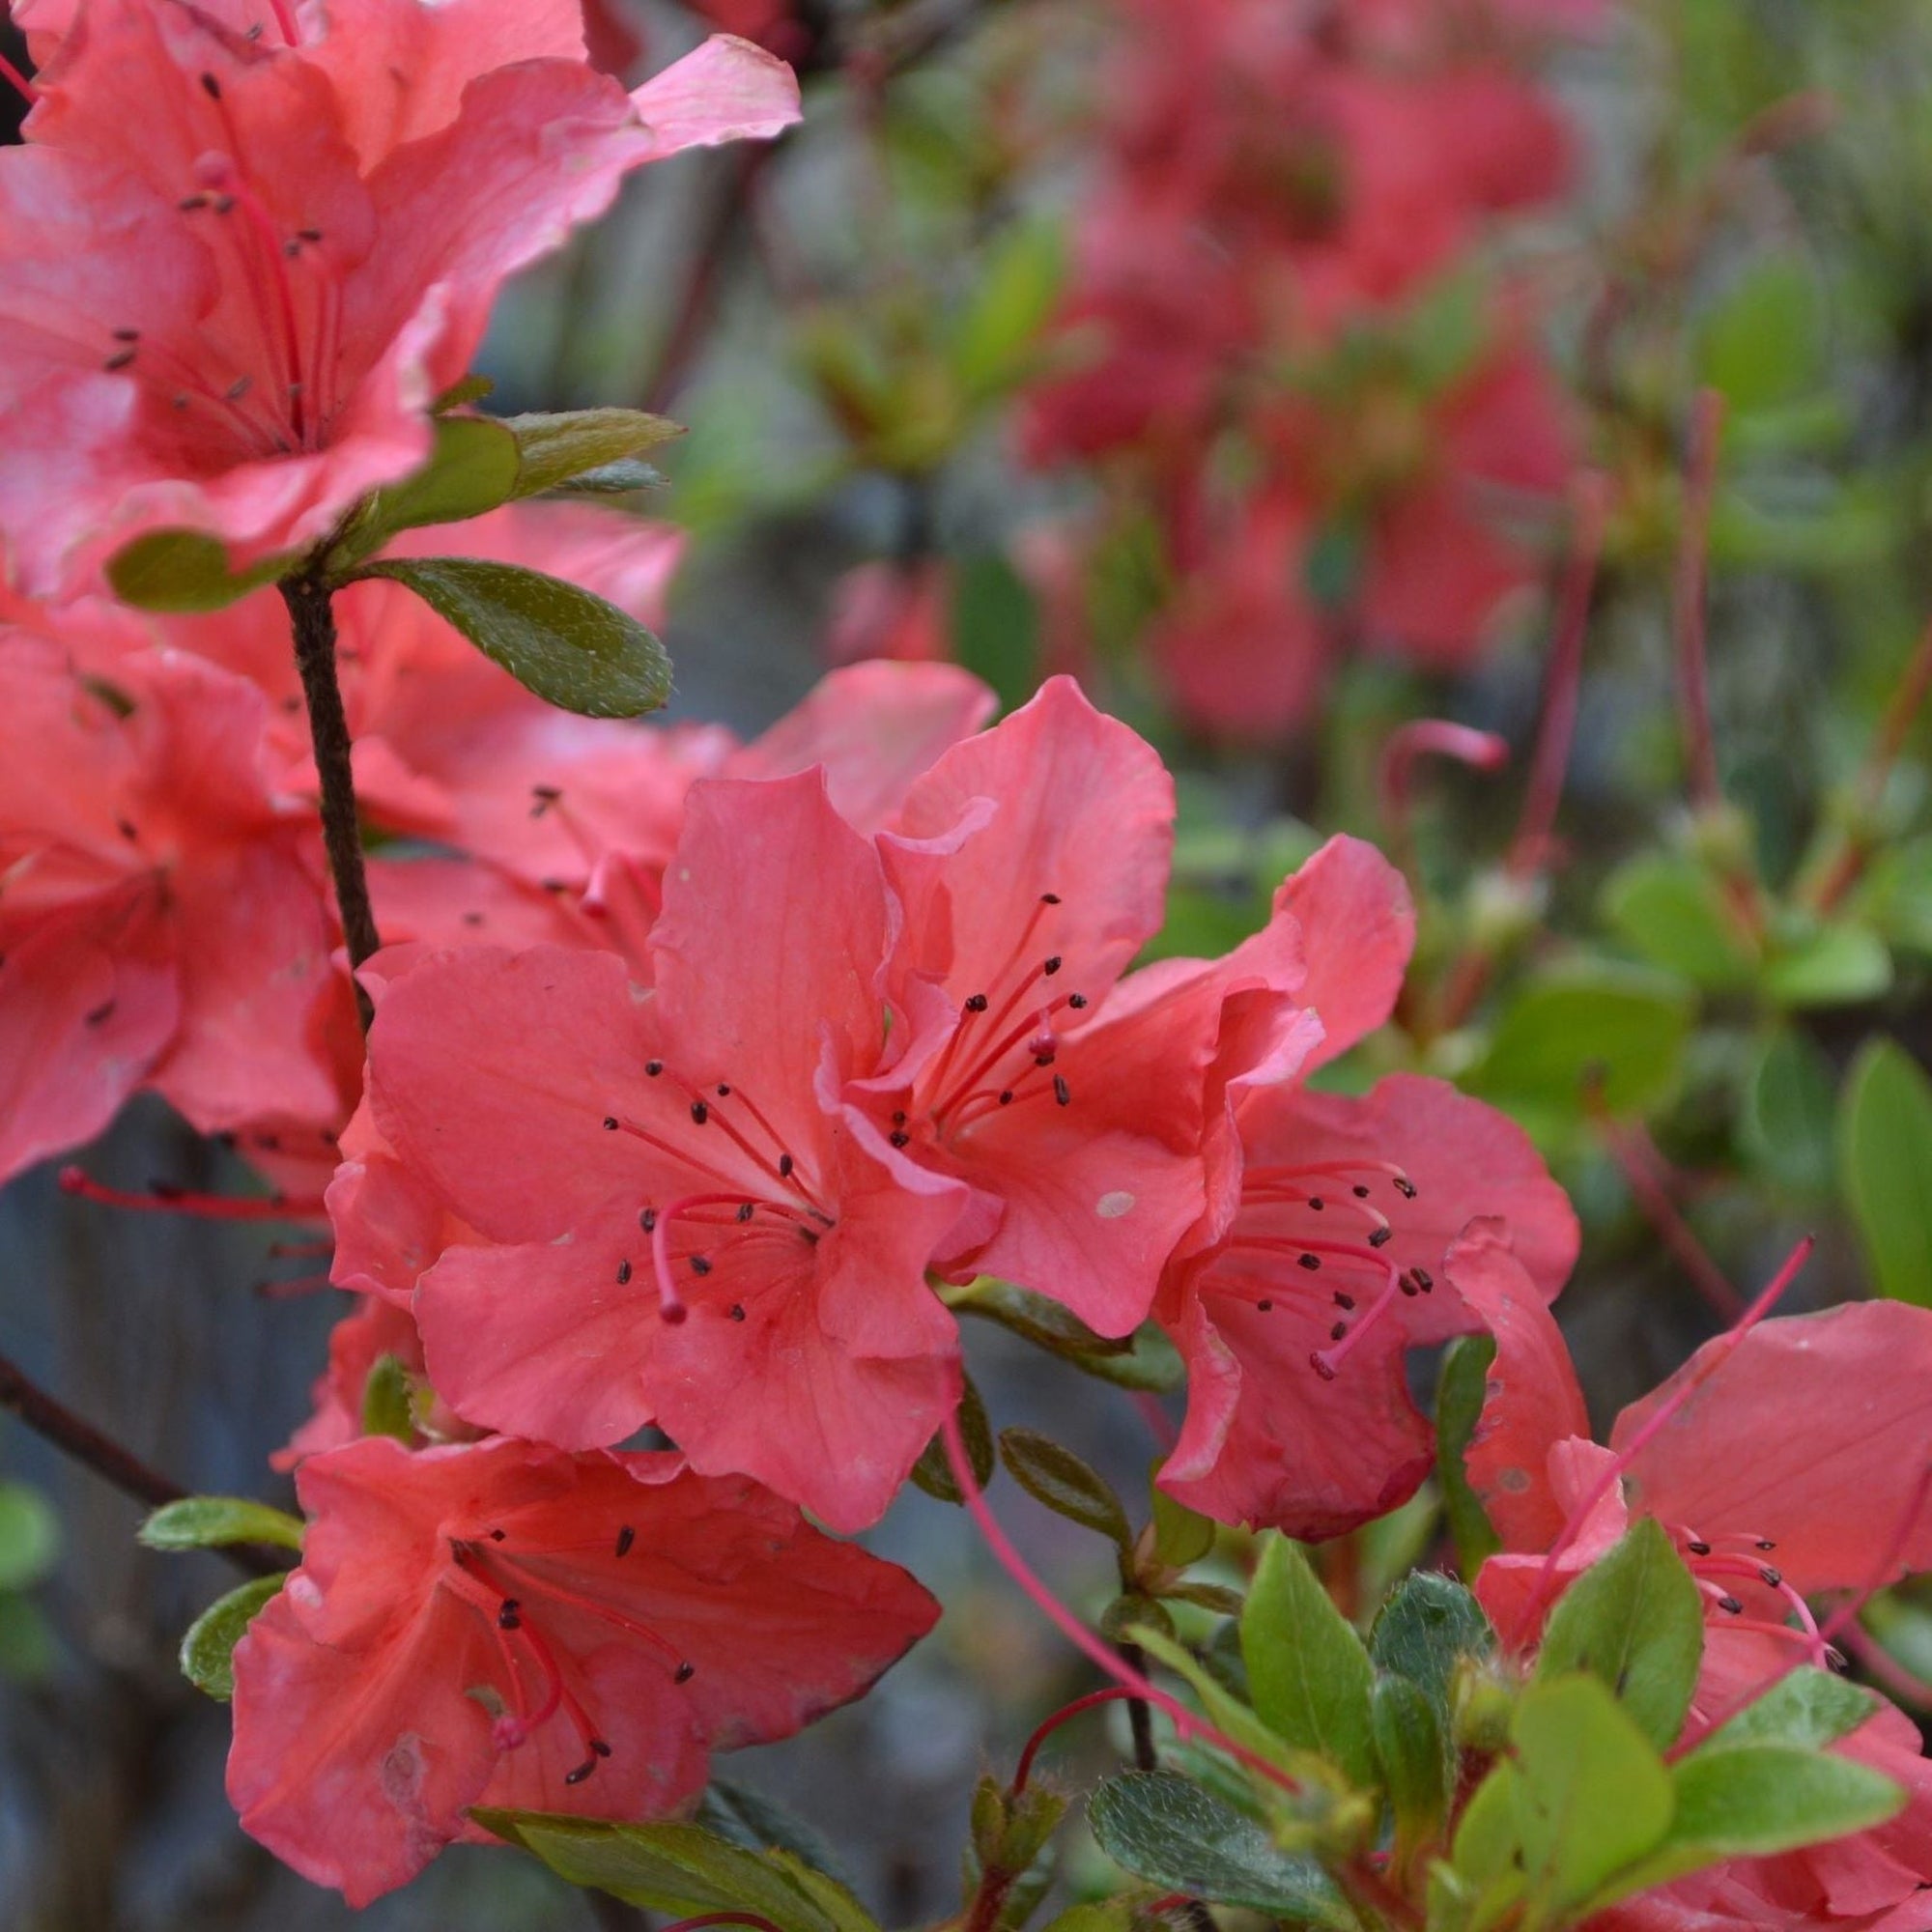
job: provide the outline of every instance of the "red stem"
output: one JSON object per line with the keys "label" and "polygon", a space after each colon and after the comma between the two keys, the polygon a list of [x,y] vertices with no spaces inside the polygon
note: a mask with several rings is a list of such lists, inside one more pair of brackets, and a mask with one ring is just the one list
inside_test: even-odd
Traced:
{"label": "red stem", "polygon": [[1123,1700],[1135,1701],[1135,1692],[1115,1686],[1089,1693],[1053,1712],[1032,1734],[1018,1761],[1010,1790],[1015,1797],[1026,1789],[1037,1751],[1052,1733],[1070,1719],[1101,1705]]}

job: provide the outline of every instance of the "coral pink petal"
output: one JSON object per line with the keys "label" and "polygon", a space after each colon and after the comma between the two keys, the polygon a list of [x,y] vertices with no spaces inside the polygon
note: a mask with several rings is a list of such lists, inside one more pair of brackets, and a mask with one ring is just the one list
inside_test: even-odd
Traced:
{"label": "coral pink petal", "polygon": [[1284,883],[1275,906],[1301,923],[1307,974],[1297,998],[1321,1017],[1325,1038],[1310,1064],[1318,1065],[1338,1056],[1382,1024],[1395,1008],[1414,941],[1415,915],[1408,890],[1399,871],[1373,846],[1352,838],[1338,837],[1331,839]]}
{"label": "coral pink petal", "polygon": [[800,119],[798,79],[784,62],[749,41],[719,34],[632,92],[631,101],[652,140],[648,158],[657,159],[695,147],[705,147],[741,139],[765,139],[776,135]]}

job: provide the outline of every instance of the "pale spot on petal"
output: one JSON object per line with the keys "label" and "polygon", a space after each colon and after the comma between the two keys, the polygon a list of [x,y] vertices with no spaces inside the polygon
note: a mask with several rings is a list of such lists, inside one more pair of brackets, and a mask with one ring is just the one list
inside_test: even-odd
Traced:
{"label": "pale spot on petal", "polygon": [[1103,1194],[1095,1204],[1095,1212],[1101,1219],[1117,1219],[1128,1213],[1136,1204],[1135,1194],[1122,1190],[1114,1190]]}

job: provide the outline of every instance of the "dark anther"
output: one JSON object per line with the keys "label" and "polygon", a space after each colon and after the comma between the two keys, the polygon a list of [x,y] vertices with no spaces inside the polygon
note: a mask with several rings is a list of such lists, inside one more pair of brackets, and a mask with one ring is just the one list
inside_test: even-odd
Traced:
{"label": "dark anther", "polygon": [[1776,1589],[1781,1586],[1782,1580],[1781,1572],[1772,1566],[1763,1566],[1759,1573],[1762,1580],[1767,1586]]}
{"label": "dark anther", "polygon": [[575,1786],[583,1782],[595,1772],[599,1761],[598,1757],[594,1752],[583,1763],[564,1775],[563,1782],[568,1786]]}
{"label": "dark anther", "polygon": [[1298,1257],[1298,1264],[1311,1271],[1319,1271],[1321,1265],[1321,1256],[1307,1252],[1302,1252]]}
{"label": "dark anther", "polygon": [[1342,1309],[1352,1311],[1356,1305],[1355,1298],[1344,1291],[1335,1291],[1332,1297],[1334,1304]]}
{"label": "dark anther", "polygon": [[1396,1177],[1393,1183],[1399,1193],[1406,1199],[1412,1201],[1416,1199],[1418,1191],[1412,1182],[1405,1177]]}
{"label": "dark anther", "polygon": [[1381,1226],[1371,1232],[1367,1238],[1369,1247],[1379,1249],[1392,1238],[1393,1231],[1389,1226]]}
{"label": "dark anther", "polygon": [[209,203],[209,197],[205,194],[194,194],[184,198],[178,202],[178,210],[185,213],[196,212],[207,207]]}
{"label": "dark anther", "polygon": [[689,1258],[692,1270],[699,1276],[708,1275],[712,1270],[713,1264],[705,1256],[694,1254]]}
{"label": "dark anther", "polygon": [[1336,1372],[1332,1366],[1325,1362],[1319,1351],[1313,1351],[1310,1356],[1311,1365],[1321,1378],[1326,1381],[1334,1381]]}
{"label": "dark anther", "polygon": [[742,1304],[732,1304],[728,1311],[729,1319],[737,1322],[742,1322],[747,1319],[745,1310]]}
{"label": "dark anther", "polygon": [[85,1014],[85,1023],[90,1026],[99,1026],[111,1016],[117,1004],[115,1000],[111,999]]}
{"label": "dark anther", "polygon": [[235,196],[222,194],[212,197],[210,204],[213,212],[220,215],[226,215],[232,212],[236,205]]}
{"label": "dark anther", "polygon": [[135,826],[128,820],[121,817],[117,822],[117,828],[123,838],[130,841],[137,841],[139,835]]}
{"label": "dark anther", "polygon": [[633,1270],[632,1264],[629,1259],[622,1259],[617,1266],[615,1278],[618,1286],[627,1285],[632,1278]]}
{"label": "dark anther", "polygon": [[702,1100],[696,1100],[691,1105],[691,1118],[696,1124],[702,1125],[707,1122],[709,1115],[708,1104]]}
{"label": "dark anther", "polygon": [[1332,1342],[1340,1342],[1345,1338],[1348,1332],[1348,1325],[1346,1321],[1338,1321],[1332,1324],[1329,1333]]}
{"label": "dark anther", "polygon": [[539,880],[540,889],[549,894],[560,895],[570,892],[571,886],[569,880],[559,877],[547,877]]}
{"label": "dark anther", "polygon": [[311,244],[320,243],[325,239],[323,231],[317,228],[309,227],[298,231],[298,235],[300,240]]}
{"label": "dark anther", "polygon": [[978,1013],[985,1011],[989,1003],[987,995],[981,992],[973,994],[966,999],[963,1006],[967,1011]]}
{"label": "dark anther", "polygon": [[1695,1556],[1702,1557],[1711,1555],[1711,1546],[1707,1543],[1700,1540],[1691,1540],[1687,1545],[1688,1551]]}
{"label": "dark anther", "polygon": [[1071,1096],[1068,1084],[1064,1076],[1056,1075],[1053,1082],[1055,1096],[1058,1104],[1064,1107],[1069,1105]]}
{"label": "dark anther", "polygon": [[227,400],[232,403],[239,403],[248,392],[252,385],[252,377],[243,375],[231,384],[225,394]]}
{"label": "dark anther", "polygon": [[649,1077],[655,1078],[662,1074],[664,1069],[662,1061],[654,1059],[646,1062],[644,1068],[645,1074]]}
{"label": "dark anther", "polygon": [[795,1163],[792,1155],[786,1151],[780,1155],[778,1163],[778,1173],[781,1179],[789,1179],[794,1171]]}
{"label": "dark anther", "polygon": [[629,1552],[635,1542],[635,1531],[632,1525],[620,1526],[616,1539],[614,1552],[616,1557],[621,1558]]}
{"label": "dark anther", "polygon": [[1089,1004],[1088,996],[1079,993],[1075,993],[1068,996],[1067,1003],[1070,1008],[1077,1010],[1085,1009]]}
{"label": "dark anther", "polygon": [[1305,1205],[1313,1211],[1324,1211],[1325,1202],[1320,1197],[1310,1197]]}
{"label": "dark anther", "polygon": [[1426,1269],[1420,1266],[1416,1266],[1410,1269],[1411,1276],[1419,1290],[1426,1294],[1433,1291],[1434,1284],[1433,1275]]}
{"label": "dark anther", "polygon": [[530,786],[531,797],[545,804],[555,803],[562,795],[561,788],[554,784],[543,783]]}
{"label": "dark anther", "polygon": [[[282,251],[286,259],[298,259],[301,252],[301,244],[298,240],[292,238],[282,244]],[[291,384],[292,390],[298,390],[299,384]]]}
{"label": "dark anther", "polygon": [[890,1137],[891,1145],[895,1149],[902,1149],[909,1145],[911,1136],[902,1130],[895,1130]]}
{"label": "dark anther", "polygon": [[113,330],[112,335],[114,340],[125,343],[135,343],[140,339],[140,329],[129,327],[121,327]]}
{"label": "dark anther", "polygon": [[1258,1301],[1256,1305],[1258,1312],[1264,1313],[1271,1312],[1274,1304],[1271,1299],[1264,1298]]}
{"label": "dark anther", "polygon": [[908,1118],[907,1113],[903,1110],[895,1110],[891,1117],[894,1126],[904,1126]]}
{"label": "dark anther", "polygon": [[605,1116],[602,1123],[605,1131],[616,1131],[620,1123],[616,1117]]}
{"label": "dark anther", "polygon": [[726,1097],[730,1095],[731,1090],[728,1084],[720,1082],[717,1086],[715,1091],[718,1097]]}
{"label": "dark anther", "polygon": [[1776,1547],[1775,1541],[1768,1539],[1757,1540],[1755,1547],[1760,1552],[1769,1552]]}
{"label": "dark anther", "polygon": [[1420,1286],[1407,1271],[1398,1275],[1398,1287],[1403,1294],[1411,1298],[1420,1293]]}
{"label": "dark anther", "polygon": [[1011,1090],[1003,1090],[998,1095],[998,1104],[1002,1106],[1010,1105],[1014,1096]]}
{"label": "dark anther", "polygon": [[674,1681],[679,1684],[687,1683],[695,1674],[695,1665],[688,1662],[684,1662],[679,1664],[674,1672]]}
{"label": "dark anther", "polygon": [[1718,1607],[1729,1614],[1736,1615],[1743,1613],[1744,1605],[1734,1597],[1726,1595],[1717,1599]]}
{"label": "dark anther", "polygon": [[200,85],[212,100],[219,101],[222,98],[222,92],[218,80],[213,72],[203,71],[199,77]]}
{"label": "dark anther", "polygon": [[1058,974],[1062,967],[1063,961],[1061,955],[1051,955],[1043,962],[1042,971],[1045,976],[1050,977]]}
{"label": "dark anther", "polygon": [[104,360],[103,369],[110,373],[117,372],[129,366],[136,358],[137,351],[132,347],[127,347],[117,352]]}
{"label": "dark anther", "polygon": [[1036,1066],[1042,1068],[1053,1065],[1057,1057],[1056,1053],[1051,1050],[1034,1055]]}
{"label": "dark anther", "polygon": [[654,1233],[658,1218],[657,1210],[651,1207],[646,1207],[639,1212],[639,1224],[642,1231],[648,1235]]}
{"label": "dark anther", "polygon": [[1061,898],[1059,895],[1050,892],[1040,895],[1040,903],[1048,905],[1057,905],[1061,903]]}
{"label": "dark anther", "polygon": [[739,1206],[735,1213],[735,1218],[740,1224],[749,1223],[753,1217],[755,1209],[755,1203],[748,1201]]}
{"label": "dark anther", "polygon": [[499,1628],[506,1630],[515,1630],[521,1628],[520,1602],[514,1599],[504,1599],[500,1606],[497,1619]]}
{"label": "dark anther", "polygon": [[494,1528],[488,1532],[490,1540],[500,1543],[506,1539],[506,1533],[499,1528]]}
{"label": "dark anther", "polygon": [[1367,1199],[1371,1191],[1367,1184],[1357,1183],[1351,1189],[1353,1196],[1358,1199]]}

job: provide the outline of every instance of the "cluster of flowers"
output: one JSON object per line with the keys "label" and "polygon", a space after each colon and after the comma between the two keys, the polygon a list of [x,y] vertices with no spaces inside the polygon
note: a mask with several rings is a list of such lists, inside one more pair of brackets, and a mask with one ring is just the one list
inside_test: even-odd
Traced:
{"label": "cluster of flowers", "polygon": [[1567,184],[1573,144],[1564,117],[1529,71],[1537,48],[1588,19],[1578,7],[1465,0],[1379,0],[1370,5],[1285,7],[1268,0],[1121,0],[1124,39],[1111,93],[1106,173],[1082,213],[1073,285],[1059,325],[1067,371],[1035,389],[1024,435],[1034,462],[1092,464],[1156,518],[1175,585],[1148,644],[1170,701],[1208,730],[1267,739],[1306,715],[1337,652],[1359,645],[1451,668],[1471,659],[1504,597],[1534,581],[1539,525],[1573,468],[1575,440],[1561,391],[1536,342],[1527,292],[1501,283],[1485,258],[1496,219],[1546,207]]}
{"label": "cluster of flowers", "polygon": [[[1764,1321],[1790,1269],[1728,1330],[1614,1421],[1606,1446],[1594,1441],[1577,1376],[1543,1293],[1497,1224],[1474,1223],[1449,1250],[1444,1271],[1496,1342],[1481,1423],[1468,1450],[1468,1472],[1503,1547],[1484,1563],[1474,1585],[1508,1653],[1532,1655],[1560,1592],[1642,1518],[1664,1528],[1704,1597],[1705,1641],[1693,1697],[1673,1755],[1682,1755],[1773,1690],[1800,1665],[1840,1666],[1837,1637],[1885,1669],[1856,1619],[1873,1592],[1932,1567],[1932,1410],[1923,1394],[1932,1371],[1932,1314],[1894,1302],[1851,1304],[1814,1315]],[[1815,1925],[1908,1932],[1932,1924],[1932,1776],[1917,1724],[1876,1695],[1872,1715],[1833,1747],[1883,1774],[1906,1792],[1904,1808],[1880,1827],[1781,1856],[1728,1861],[1624,1902],[1589,1920],[1600,1932],[1719,1932],[1725,1927]],[[1821,1627],[1811,1605],[1835,1602]]]}

